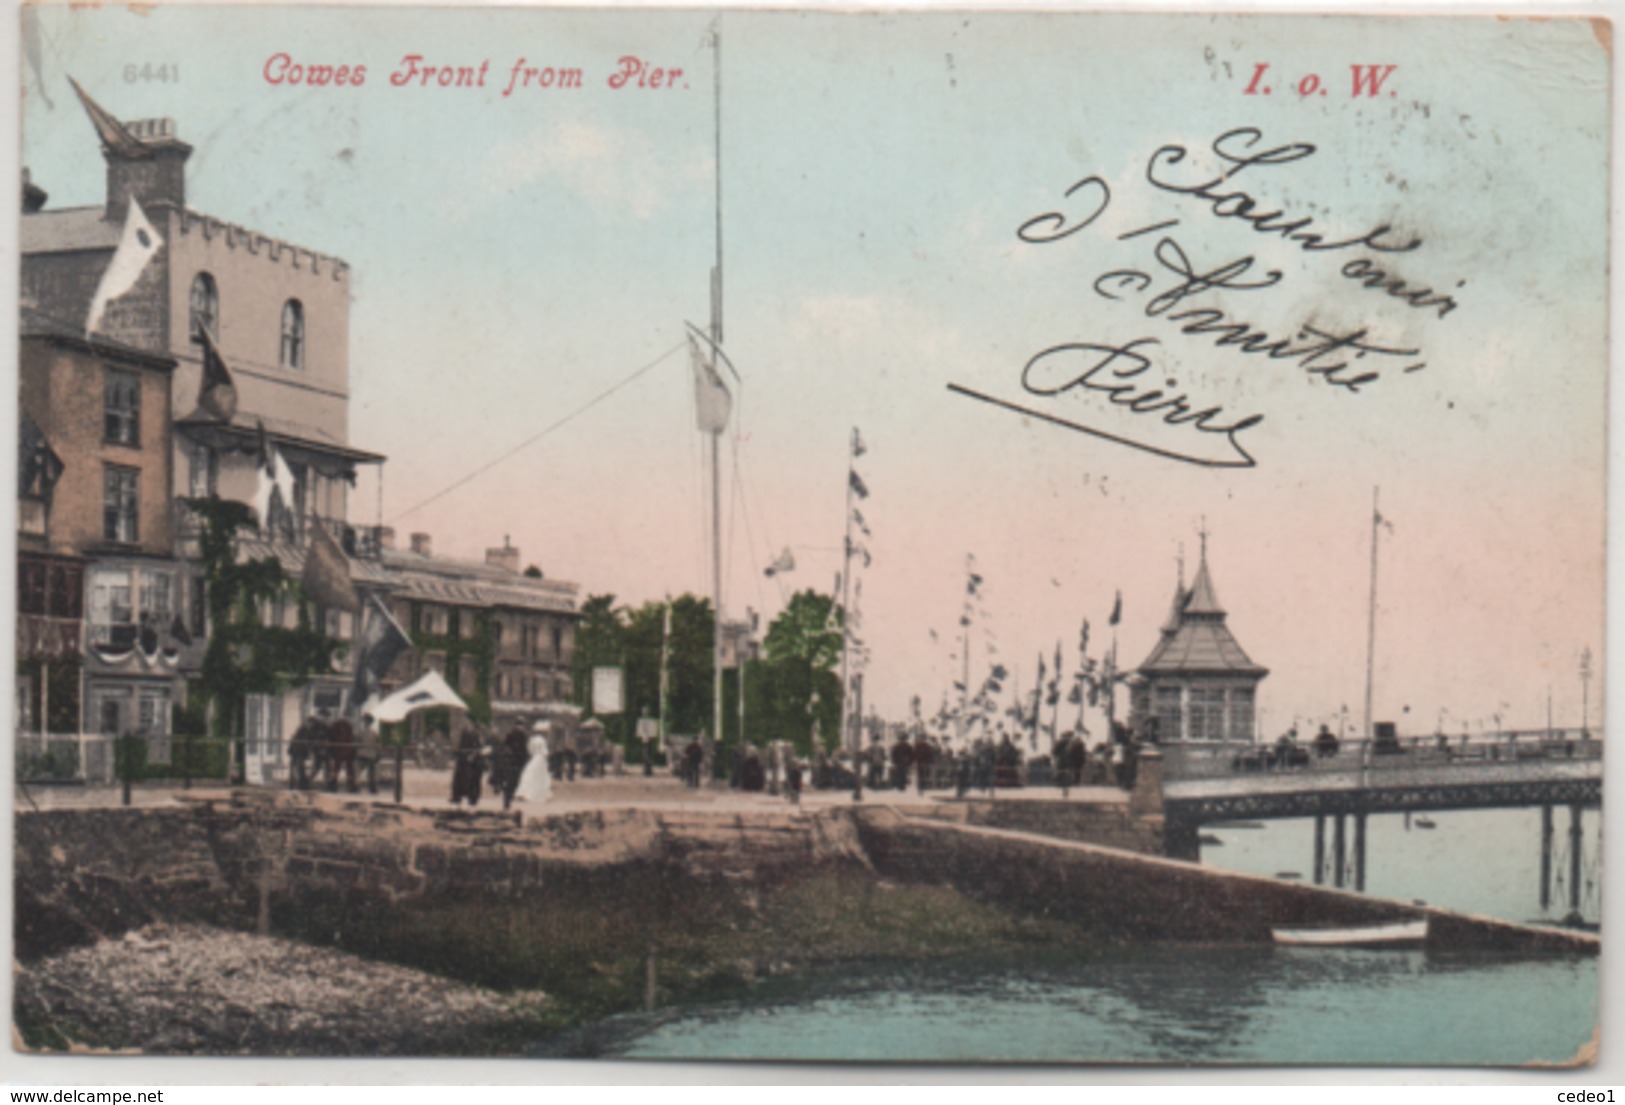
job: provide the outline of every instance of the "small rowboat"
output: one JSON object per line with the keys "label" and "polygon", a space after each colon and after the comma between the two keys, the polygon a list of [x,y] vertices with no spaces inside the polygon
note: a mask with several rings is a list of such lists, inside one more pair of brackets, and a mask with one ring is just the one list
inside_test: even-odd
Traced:
{"label": "small rowboat", "polygon": [[1276,944],[1293,946],[1316,947],[1397,948],[1420,946],[1426,939],[1429,922],[1425,919],[1356,927],[1284,928],[1271,929]]}

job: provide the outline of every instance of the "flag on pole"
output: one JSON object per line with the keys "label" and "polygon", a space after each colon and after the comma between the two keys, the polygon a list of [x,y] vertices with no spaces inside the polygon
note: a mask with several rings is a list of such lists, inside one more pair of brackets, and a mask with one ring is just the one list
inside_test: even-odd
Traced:
{"label": "flag on pole", "polygon": [[106,270],[102,274],[91,302],[86,324],[87,336],[97,331],[109,302],[127,293],[138,281],[150,260],[164,244],[148,220],[135,198],[131,196],[121,239]]}
{"label": "flag on pole", "polygon": [[443,676],[431,669],[413,683],[398,690],[381,701],[369,701],[362,709],[377,721],[391,723],[403,721],[412,712],[420,709],[443,706],[466,710],[468,705],[445,681]]}
{"label": "flag on pole", "polygon": [[65,464],[50,446],[43,433],[26,410],[19,409],[19,496],[36,495],[49,504],[53,496],[54,487],[65,469]]}
{"label": "flag on pole", "polygon": [[321,605],[353,613],[359,610],[360,606],[352,586],[348,562],[325,526],[318,522],[312,526],[311,542],[307,550],[301,585],[307,595]]}
{"label": "flag on pole", "polygon": [[238,402],[237,390],[233,379],[207,328],[202,327],[198,336],[203,346],[203,372],[198,401],[200,407],[220,422],[229,423],[236,413]]}
{"label": "flag on pole", "polygon": [[1122,609],[1122,599],[1120,589],[1116,594],[1114,605],[1109,621],[1109,626],[1114,626],[1118,625],[1121,619]]}
{"label": "flag on pole", "polygon": [[350,703],[354,706],[364,703],[378,690],[383,679],[401,653],[411,648],[410,638],[376,595],[369,595],[364,613],[365,625],[357,641],[358,655]]}
{"label": "flag on pole", "polygon": [[866,485],[855,469],[850,471],[850,477],[849,481],[851,489],[860,499],[864,499],[868,497],[869,491]]}
{"label": "flag on pole", "polygon": [[867,450],[858,428],[854,427],[852,435],[852,457],[857,458],[863,456]]}
{"label": "flag on pole", "polygon": [[783,551],[764,571],[765,576],[772,577],[779,573],[794,570],[796,563],[791,549],[787,546]]}
{"label": "flag on pole", "polygon": [[266,432],[262,421],[258,424],[259,436],[259,462],[254,503],[262,528],[268,531],[279,510],[291,516],[294,505],[294,491],[296,480],[292,471]]}
{"label": "flag on pole", "polygon": [[146,159],[151,156],[152,150],[110,113],[93,100],[70,75],[69,80],[106,150],[126,158]]}
{"label": "flag on pole", "polygon": [[724,382],[716,370],[710,349],[702,347],[700,339],[691,327],[688,335],[695,377],[697,426],[701,432],[715,435],[725,431],[731,412],[731,396]]}

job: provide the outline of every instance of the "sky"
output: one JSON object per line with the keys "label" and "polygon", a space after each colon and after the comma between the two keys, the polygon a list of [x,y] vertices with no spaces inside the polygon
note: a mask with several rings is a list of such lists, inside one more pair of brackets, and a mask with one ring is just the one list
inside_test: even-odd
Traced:
{"label": "sky", "polygon": [[[867,705],[898,718],[917,694],[932,711],[956,677],[968,555],[984,581],[972,645],[973,680],[1000,661],[1030,690],[1038,655],[1073,657],[1085,617],[1098,653],[1120,592],[1119,662],[1140,662],[1202,551],[1237,640],[1270,674],[1259,691],[1264,732],[1362,717],[1375,494],[1380,498],[1373,714],[1411,732],[1545,725],[1599,723],[1602,679],[1582,707],[1581,652],[1603,667],[1607,370],[1608,56],[1587,21],[1186,15],[761,13],[52,6],[38,9],[38,66],[24,69],[22,159],[57,207],[101,202],[102,160],[66,74],[122,119],[169,115],[192,145],[190,206],[345,259],[352,265],[350,442],[390,457],[381,482],[365,471],[351,501],[352,521],[432,533],[437,552],[476,559],[506,536],[549,575],[633,604],[710,587],[707,444],[697,430],[684,324],[709,320],[720,148],[723,345],[741,377],[722,453],[726,614],[773,616],[796,588],[829,589],[841,564],[852,428],[861,430],[869,567],[860,571]],[[1354,390],[1317,371],[1335,358],[1267,357],[1182,329],[1204,309],[1302,350],[1316,332],[1375,348],[1340,375],[1378,374]],[[1079,379],[1181,396],[1229,436],[1122,409]],[[265,67],[278,53],[300,64],[366,65],[361,87],[271,85]],[[485,88],[397,87],[389,79],[411,53],[428,65],[488,66]],[[582,88],[503,90],[517,62],[583,70]],[[1273,211],[1330,244],[1365,238],[1379,245],[1317,251],[1241,218]],[[624,57],[683,74],[659,88],[608,86]],[[1436,302],[1421,306],[1367,286],[1392,276]],[[1385,74],[1377,94],[1353,95],[1351,65]],[[720,112],[713,100],[712,28],[722,33]],[[798,566],[770,580],[762,570],[788,546]],[[1237,461],[1231,468],[1188,463],[1147,449]],[[140,79],[145,64],[174,67],[178,80]]]}

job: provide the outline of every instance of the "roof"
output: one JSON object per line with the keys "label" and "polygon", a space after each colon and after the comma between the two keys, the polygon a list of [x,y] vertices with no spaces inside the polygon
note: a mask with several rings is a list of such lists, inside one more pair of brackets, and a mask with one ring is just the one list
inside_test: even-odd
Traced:
{"label": "roof", "polygon": [[96,355],[166,371],[173,370],[177,364],[176,359],[161,352],[143,349],[101,336],[89,337],[82,326],[49,315],[33,307],[22,306],[19,317],[19,337],[23,339],[45,339],[68,345]]}
{"label": "roof", "polygon": [[1184,614],[1215,614],[1222,618],[1226,615],[1217,599],[1205,558],[1200,563],[1196,577],[1186,599],[1183,610]]}
{"label": "roof", "polygon": [[1222,622],[1185,623],[1174,633],[1164,637],[1138,669],[1142,674],[1180,672],[1210,672],[1264,675],[1268,670],[1253,663]]}
{"label": "roof", "polygon": [[[305,564],[305,548],[267,540],[259,536],[239,537],[237,544],[239,555],[246,559],[260,559],[271,557],[277,559],[286,573],[295,578],[302,577]],[[349,569],[352,582],[382,587],[399,583],[379,563],[364,559],[344,557]]]}
{"label": "roof", "polygon": [[222,424],[217,417],[198,410],[174,422],[176,427],[190,432],[196,438],[210,431],[237,438],[257,440],[262,422],[267,436],[277,446],[287,446],[335,456],[357,463],[381,463],[387,459],[384,455],[358,449],[337,441],[327,434],[298,423],[241,410],[237,411],[230,424]]}
{"label": "roof", "polygon": [[1261,677],[1267,674],[1267,669],[1255,664],[1236,641],[1226,624],[1227,615],[1219,603],[1204,556],[1190,590],[1176,590],[1173,610],[1155,647],[1137,670],[1142,675],[1178,673],[1236,674]]}
{"label": "roof", "polygon": [[[385,549],[380,560],[345,556],[353,583],[391,589],[392,593],[405,598],[449,605],[527,610],[576,616],[577,584],[519,576],[500,567],[464,561],[432,558]],[[304,547],[247,535],[238,540],[239,555],[247,559],[275,557],[288,575],[297,578],[303,575],[306,556]]]}
{"label": "roof", "polygon": [[451,604],[496,607],[576,615],[577,584],[520,575],[500,566],[478,562],[428,556],[408,551],[391,549],[381,552],[382,562],[407,596]]}
{"label": "roof", "polygon": [[19,249],[20,254],[115,249],[122,235],[122,226],[106,219],[104,205],[56,209],[23,215],[20,220]]}

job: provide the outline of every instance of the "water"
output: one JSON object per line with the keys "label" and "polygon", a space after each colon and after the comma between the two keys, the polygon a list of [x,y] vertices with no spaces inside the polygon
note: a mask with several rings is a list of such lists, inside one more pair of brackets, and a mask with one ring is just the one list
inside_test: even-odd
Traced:
{"label": "water", "polygon": [[[1415,901],[1516,921],[1557,921],[1569,913],[1569,812],[1564,808],[1554,812],[1553,901],[1544,913],[1539,905],[1540,813],[1537,808],[1429,813],[1436,829],[1406,828],[1402,813],[1368,817],[1366,894]],[[1313,879],[1313,820],[1264,821],[1261,828],[1207,827],[1204,832],[1222,843],[1202,845],[1202,863],[1216,868],[1272,876],[1294,871],[1307,883]],[[1601,857],[1600,812],[1588,809],[1583,817],[1581,915],[1594,923],[1599,917]],[[1347,849],[1353,855],[1353,819],[1347,822]],[[1332,846],[1332,823],[1327,818],[1326,847],[1329,858]]]}
{"label": "water", "polygon": [[792,992],[689,1010],[653,1024],[640,1016],[613,1023],[584,1051],[626,1058],[740,1059],[941,1062],[966,1061],[1447,1065],[1501,1065],[1568,1060],[1590,1038],[1598,1007],[1597,960],[1343,950],[1164,948],[1116,949],[1105,956],[1004,964],[929,964],[890,970],[854,969],[839,977],[815,978]]}
{"label": "water", "polygon": [[[787,984],[743,1001],[618,1020],[570,1046],[595,1054],[644,1058],[939,1062],[966,1061],[1443,1065],[1506,1065],[1568,1061],[1593,1034],[1600,988],[1597,958],[1527,958],[1482,953],[1193,947],[1121,948],[1090,955],[1054,953],[995,963],[942,963],[855,969]],[[1402,814],[1371,817],[1367,829],[1367,892],[1519,921],[1559,918],[1568,912],[1568,813],[1557,813],[1552,907],[1539,910],[1539,810],[1493,810],[1431,814],[1435,829],[1406,828]],[[1220,843],[1203,845],[1201,861],[1213,867],[1269,875],[1295,871],[1312,880],[1313,821],[1285,821],[1254,828],[1209,828]],[[1600,816],[1589,810],[1584,821],[1582,914],[1596,921],[1600,889]]]}

